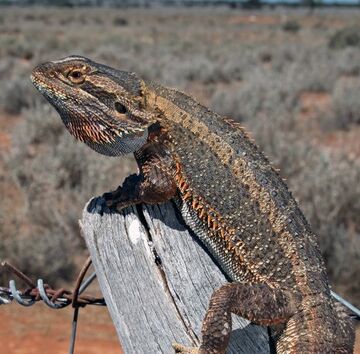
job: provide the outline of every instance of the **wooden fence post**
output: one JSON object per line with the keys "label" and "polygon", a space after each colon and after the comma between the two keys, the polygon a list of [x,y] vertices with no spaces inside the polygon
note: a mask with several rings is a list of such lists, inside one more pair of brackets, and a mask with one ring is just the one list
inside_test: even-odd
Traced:
{"label": "wooden fence post", "polygon": [[[120,213],[106,213],[102,215],[86,206],[80,223],[95,268],[101,289],[124,350],[126,354],[137,353],[141,354],[174,353],[170,343],[175,341],[186,345],[198,345],[201,332],[201,325],[212,291],[228,281],[207,253],[188,231],[173,203],[169,202],[161,205],[143,205],[136,208],[129,208]],[[269,353],[267,330],[259,326],[251,325],[243,319],[234,316],[231,340],[227,353]]]}

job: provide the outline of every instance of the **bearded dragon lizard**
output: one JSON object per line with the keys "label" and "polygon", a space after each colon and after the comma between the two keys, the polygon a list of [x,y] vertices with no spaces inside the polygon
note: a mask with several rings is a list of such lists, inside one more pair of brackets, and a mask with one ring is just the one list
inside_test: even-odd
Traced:
{"label": "bearded dragon lizard", "polygon": [[331,297],[326,272],[317,239],[282,178],[239,124],[213,112],[182,92],[145,81],[133,73],[117,70],[80,56],[71,56],[60,60],[44,63],[34,69],[31,78],[35,86],[57,110],[70,133],[99,153],[112,157],[133,152],[139,167],[139,174],[129,176],[116,191],[106,194],[107,205],[118,210],[139,203],[160,203],[173,199],[181,211],[183,218],[233,282],[223,286],[213,293],[202,327],[202,342],[199,348],[187,348],[179,344],[173,346],[177,353],[225,353],[231,331],[231,313],[239,315],[257,324],[271,326],[278,353],[353,353],[354,328],[342,307],[337,305]]}

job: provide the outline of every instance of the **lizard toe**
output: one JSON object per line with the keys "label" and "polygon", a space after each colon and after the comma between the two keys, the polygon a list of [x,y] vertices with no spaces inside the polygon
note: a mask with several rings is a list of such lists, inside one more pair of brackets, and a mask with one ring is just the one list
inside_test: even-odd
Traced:
{"label": "lizard toe", "polygon": [[105,213],[110,213],[111,211],[107,205],[105,199],[102,197],[95,197],[97,198],[93,198],[89,203],[87,208],[88,212],[94,214],[98,214],[102,215]]}
{"label": "lizard toe", "polygon": [[173,349],[174,347],[175,353],[186,354],[200,354],[199,348],[195,347],[187,347],[178,343],[173,343],[172,345]]}

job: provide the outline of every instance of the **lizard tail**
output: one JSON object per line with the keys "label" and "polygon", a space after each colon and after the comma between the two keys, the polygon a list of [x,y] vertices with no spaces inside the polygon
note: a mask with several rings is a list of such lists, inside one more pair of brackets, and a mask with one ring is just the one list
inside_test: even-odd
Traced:
{"label": "lizard tail", "polygon": [[317,354],[352,354],[354,345],[355,333],[353,320],[349,317],[342,305],[334,301],[330,303],[323,303],[300,312],[296,313],[287,323],[282,332],[277,339],[276,350],[278,354],[312,353]]}

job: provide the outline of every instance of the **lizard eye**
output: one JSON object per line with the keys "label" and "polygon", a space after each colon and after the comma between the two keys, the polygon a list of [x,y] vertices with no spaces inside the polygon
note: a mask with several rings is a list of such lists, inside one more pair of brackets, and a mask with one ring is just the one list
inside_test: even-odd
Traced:
{"label": "lizard eye", "polygon": [[122,104],[118,102],[115,102],[115,109],[118,113],[123,114],[125,114],[127,110],[126,111],[126,107]]}
{"label": "lizard eye", "polygon": [[75,69],[75,70],[70,71],[67,77],[68,77],[70,81],[76,84],[78,84],[83,83],[85,79],[85,75],[79,70]]}

